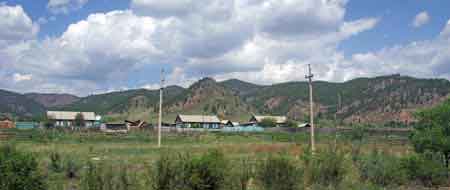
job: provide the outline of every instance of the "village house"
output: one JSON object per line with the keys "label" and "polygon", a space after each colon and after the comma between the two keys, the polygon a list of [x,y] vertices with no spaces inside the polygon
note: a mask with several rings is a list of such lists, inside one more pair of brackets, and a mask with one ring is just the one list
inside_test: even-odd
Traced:
{"label": "village house", "polygon": [[85,127],[92,127],[97,120],[99,120],[99,119],[98,115],[97,117],[94,112],[80,112],[60,111],[47,111],[47,118],[53,122],[56,127],[74,127],[75,119],[78,114],[82,114],[84,119]]}
{"label": "village house", "polygon": [[179,128],[201,128],[212,129],[216,129],[220,128],[221,124],[220,120],[217,116],[213,115],[178,115],[175,120],[176,127]]}
{"label": "village house", "polygon": [[239,125],[238,123],[230,121],[231,120],[222,120],[221,122],[221,126],[224,127],[234,127]]}
{"label": "village house", "polygon": [[4,117],[0,118],[0,129],[4,129],[15,128],[15,124],[14,123],[9,117]]}
{"label": "village house", "polygon": [[270,119],[276,122],[276,127],[280,127],[286,125],[287,121],[287,117],[285,116],[266,116],[254,115],[250,118],[249,123],[257,124],[261,122],[262,120],[266,119]]}

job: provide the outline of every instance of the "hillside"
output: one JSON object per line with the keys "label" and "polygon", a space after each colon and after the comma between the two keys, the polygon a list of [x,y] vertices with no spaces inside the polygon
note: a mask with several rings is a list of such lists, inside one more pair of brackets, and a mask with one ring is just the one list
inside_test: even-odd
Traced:
{"label": "hillside", "polygon": [[210,78],[205,78],[193,84],[185,91],[172,99],[167,99],[164,107],[166,107],[165,112],[174,114],[178,113],[193,114],[217,114],[220,118],[244,121],[248,119],[254,110],[240,99],[233,91]]}
{"label": "hillside", "polygon": [[25,117],[31,117],[43,114],[45,110],[43,106],[21,94],[3,90],[0,90],[0,115],[4,114],[12,116]]}
{"label": "hillside", "polygon": [[51,107],[55,107],[68,105],[73,103],[79,100],[80,98],[76,96],[69,94],[51,94],[33,93],[29,93],[24,95],[28,98],[31,99],[47,108]]}
{"label": "hillside", "polygon": [[[341,83],[334,83],[317,81],[313,83],[314,93],[314,100],[316,103],[317,116],[332,118],[337,111],[337,117],[348,122],[367,122],[410,121],[413,119],[411,113],[418,108],[428,107],[439,103],[448,98],[450,91],[450,82],[442,79],[417,79],[411,77],[396,75],[371,78],[360,78]],[[266,86],[241,97],[245,102],[253,106],[260,112],[272,114],[287,114],[290,118],[299,119],[303,119],[307,118],[308,112],[308,86],[306,82],[290,82],[270,86]],[[341,103],[338,108],[338,99],[341,98]]]}
{"label": "hillside", "polygon": [[[412,114],[415,110],[435,105],[450,97],[450,81],[442,79],[419,79],[406,76],[391,75],[372,78],[359,78],[341,83],[336,83],[317,81],[313,83],[314,91],[315,113],[318,118],[330,119],[335,117],[346,122],[371,122],[380,123],[392,121],[409,122],[413,120]],[[164,89],[164,121],[172,122],[177,113],[194,114],[217,114],[220,118],[242,121],[246,121],[252,113],[280,115],[286,115],[292,119],[303,121],[307,120],[309,107],[308,96],[308,84],[304,82],[290,82],[271,85],[258,85],[234,79],[216,83],[215,79],[205,78],[193,84],[188,89],[177,86],[170,86]],[[31,116],[42,113],[47,109],[58,110],[85,111],[92,111],[106,116],[108,121],[120,121],[124,119],[145,119],[155,123],[157,119],[159,96],[159,90],[136,89],[132,90],[93,95],[81,98],[69,95],[57,95],[28,94],[24,95],[6,91],[1,91],[0,97],[1,103],[0,112]]]}
{"label": "hillside", "polygon": [[[88,110],[93,111],[100,114],[112,114],[116,113],[123,114],[129,112],[145,111],[150,109],[154,109],[157,104],[159,100],[159,90],[136,89],[138,90],[133,90],[114,92],[103,94],[93,95],[85,97],[69,105],[65,106],[60,109],[65,110],[69,110],[84,111]],[[183,87],[175,86],[170,86],[165,89],[164,94],[166,98],[170,98],[178,95],[184,91]]]}

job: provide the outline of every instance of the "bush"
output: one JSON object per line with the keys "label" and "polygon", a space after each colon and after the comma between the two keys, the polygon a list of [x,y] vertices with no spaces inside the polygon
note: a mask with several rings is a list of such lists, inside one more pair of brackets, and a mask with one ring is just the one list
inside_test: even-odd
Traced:
{"label": "bush", "polygon": [[237,185],[233,184],[232,183],[232,188],[234,189],[241,190],[245,190],[249,189],[249,184],[251,179],[254,177],[253,164],[252,165],[249,159],[242,159],[240,162],[234,169],[235,173],[234,172],[232,176],[238,178],[236,179]]}
{"label": "bush", "polygon": [[296,121],[292,120],[287,120],[286,124],[282,126],[285,127],[294,128],[298,127],[298,123]]}
{"label": "bush", "polygon": [[37,161],[34,159],[33,155],[17,151],[14,146],[7,145],[0,147],[0,189],[11,190],[44,190],[48,188],[45,182],[45,178],[41,171],[39,170]]}
{"label": "bush", "polygon": [[262,121],[258,123],[261,127],[265,128],[276,127],[276,120],[271,118],[265,118],[261,120]]}
{"label": "bush", "polygon": [[63,165],[64,165],[61,154],[57,152],[51,152],[50,155],[50,160],[49,167],[51,171],[58,173],[63,171]]}
{"label": "bush", "polygon": [[324,186],[338,186],[343,180],[348,171],[347,170],[345,160],[345,153],[330,148],[325,150],[316,152],[315,155],[307,154],[303,158],[305,162],[306,172],[309,176],[307,176],[309,181]]}
{"label": "bush", "polygon": [[374,150],[373,152],[358,161],[358,164],[361,176],[363,180],[369,181],[374,184],[384,186],[382,187],[399,185],[403,184],[406,180],[406,172],[402,169],[400,159],[393,156],[388,155],[377,150]]}
{"label": "bush", "polygon": [[284,156],[280,155],[275,157],[270,157],[266,160],[262,162],[257,171],[257,178],[261,185],[263,189],[268,190],[290,190],[299,189],[301,182],[301,173],[300,171],[291,160]]}
{"label": "bush", "polygon": [[447,178],[447,171],[445,167],[440,160],[431,154],[426,154],[424,155],[413,155],[402,159],[402,167],[406,172],[409,180],[414,181],[420,181],[423,185],[428,187],[445,185],[448,183]]}
{"label": "bush", "polygon": [[110,165],[105,165],[101,164],[97,165],[91,162],[87,162],[87,169],[81,181],[81,189],[84,190],[125,190],[138,189],[139,185],[138,181],[134,178],[132,174],[128,172],[127,167],[121,166],[117,168],[114,168]]}
{"label": "bush", "polygon": [[153,188],[159,190],[213,190],[222,189],[225,185],[225,181],[227,162],[222,153],[215,150],[207,153],[199,157],[192,157],[187,154],[171,155],[166,153],[158,160],[152,173],[152,178],[151,183],[153,183]]}
{"label": "bush", "polygon": [[78,171],[80,168],[80,166],[75,162],[76,161],[72,159],[68,159],[65,161],[65,165],[64,168],[66,173],[66,177],[71,179],[74,178],[78,177]]}

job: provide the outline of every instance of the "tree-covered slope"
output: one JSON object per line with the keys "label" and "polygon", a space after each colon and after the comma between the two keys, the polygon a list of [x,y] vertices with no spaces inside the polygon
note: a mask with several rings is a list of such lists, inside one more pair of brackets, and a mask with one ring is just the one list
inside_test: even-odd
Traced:
{"label": "tree-covered slope", "polygon": [[4,114],[13,116],[24,117],[31,117],[44,114],[45,109],[43,106],[21,94],[3,90],[0,90],[0,114]]}

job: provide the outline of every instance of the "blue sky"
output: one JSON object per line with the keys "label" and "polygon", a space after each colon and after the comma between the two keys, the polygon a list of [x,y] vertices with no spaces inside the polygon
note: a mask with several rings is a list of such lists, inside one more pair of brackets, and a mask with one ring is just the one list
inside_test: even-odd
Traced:
{"label": "blue sky", "polygon": [[21,92],[63,92],[81,95],[133,88],[157,88],[160,68],[166,68],[168,84],[188,86],[200,78],[207,76],[222,80],[235,78],[260,84],[267,84],[303,80],[306,64],[312,64],[318,80],[343,81],[358,77],[368,77],[398,73],[423,78],[450,78],[450,1],[440,0],[412,0],[396,1],[388,0],[370,1],[348,0],[237,0],[224,1],[218,0],[164,0],[7,0],[0,4],[0,27],[4,28],[0,33],[0,80],[0,88]]}

